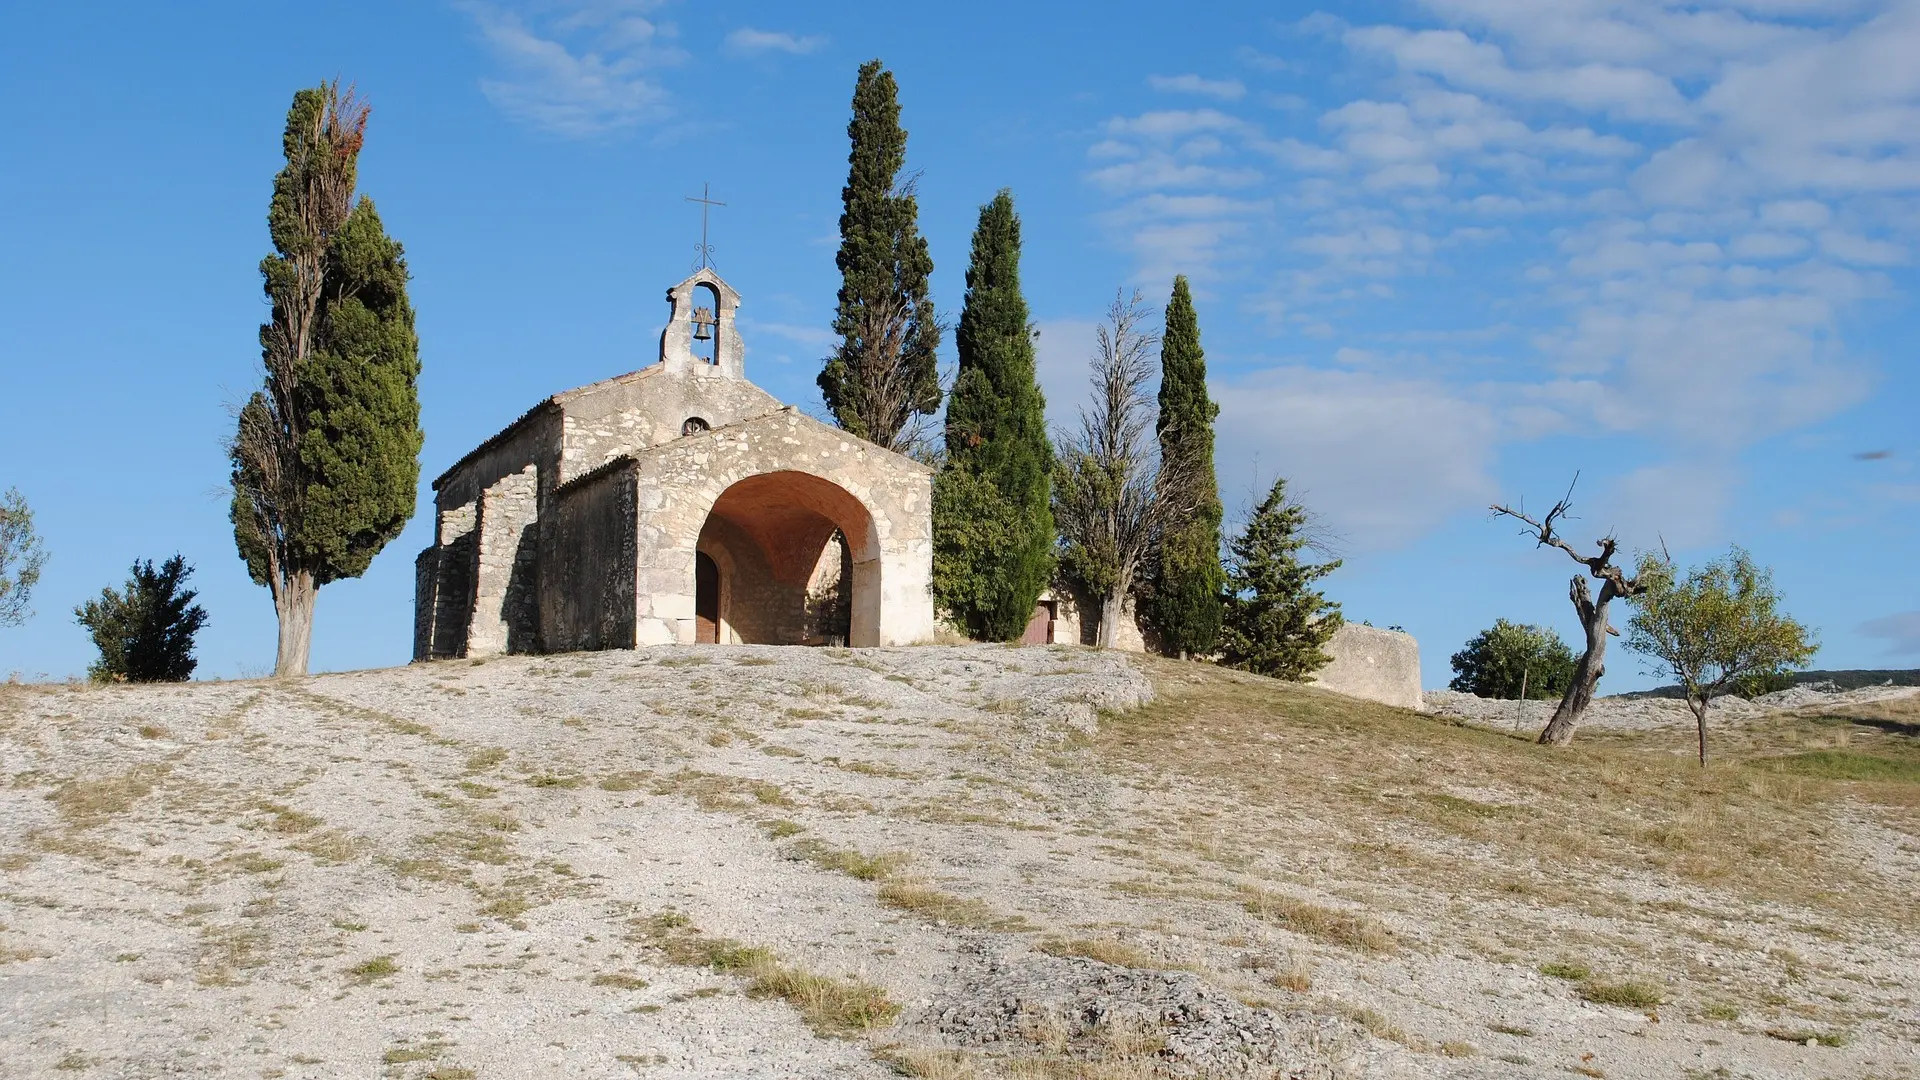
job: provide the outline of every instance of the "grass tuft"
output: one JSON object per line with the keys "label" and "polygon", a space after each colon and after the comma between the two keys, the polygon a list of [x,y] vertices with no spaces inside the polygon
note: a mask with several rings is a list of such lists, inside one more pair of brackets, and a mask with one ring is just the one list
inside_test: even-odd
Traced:
{"label": "grass tuft", "polygon": [[1371,916],[1344,912],[1264,889],[1248,888],[1243,891],[1243,907],[1251,914],[1278,923],[1287,929],[1304,936],[1369,953],[1391,953],[1398,950],[1398,942],[1387,928]]}
{"label": "grass tuft", "polygon": [[395,974],[399,970],[392,955],[382,955],[364,961],[346,969],[346,973],[353,982],[364,985]]}
{"label": "grass tuft", "polygon": [[1556,962],[1539,965],[1538,971],[1542,974],[1551,977],[1576,982],[1589,979],[1592,975],[1591,969],[1585,965],[1577,962]]}
{"label": "grass tuft", "polygon": [[793,846],[794,853],[826,870],[843,873],[862,881],[876,881],[890,877],[910,862],[910,856],[902,852],[884,852],[868,855],[856,850],[837,848],[815,841],[800,841]]}
{"label": "grass tuft", "polygon": [[901,1009],[887,997],[883,989],[856,979],[823,976],[782,964],[771,950],[730,939],[703,934],[683,913],[669,910],[635,921],[636,937],[664,953],[671,962],[740,976],[746,980],[749,996],[785,1000],[815,1032],[824,1036],[846,1036],[890,1025]]}
{"label": "grass tuft", "polygon": [[891,880],[881,884],[877,898],[886,906],[913,913],[929,920],[949,925],[973,928],[1012,930],[1025,925],[1019,917],[1001,915],[985,902],[972,898],[960,897],[919,882]]}
{"label": "grass tuft", "polygon": [[1665,999],[1663,989],[1651,983],[1637,980],[1610,982],[1589,978],[1578,983],[1577,992],[1582,999],[1598,1004],[1634,1008],[1651,1008],[1662,1004]]}
{"label": "grass tuft", "polygon": [[1063,939],[1051,938],[1042,941],[1037,947],[1040,951],[1052,956],[1084,958],[1119,967],[1149,969],[1165,966],[1156,963],[1152,957],[1142,950],[1117,940],[1097,938]]}

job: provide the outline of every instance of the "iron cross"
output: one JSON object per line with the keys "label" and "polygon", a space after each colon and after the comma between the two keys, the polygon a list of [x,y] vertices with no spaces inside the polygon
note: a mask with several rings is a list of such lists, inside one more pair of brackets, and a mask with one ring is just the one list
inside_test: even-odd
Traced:
{"label": "iron cross", "polygon": [[710,199],[710,183],[703,183],[703,193],[701,197],[686,197],[685,201],[702,203],[702,239],[696,250],[700,257],[700,261],[696,269],[707,269],[710,265],[711,247],[708,241],[708,217],[710,208],[714,206],[727,206],[724,202],[715,201]]}

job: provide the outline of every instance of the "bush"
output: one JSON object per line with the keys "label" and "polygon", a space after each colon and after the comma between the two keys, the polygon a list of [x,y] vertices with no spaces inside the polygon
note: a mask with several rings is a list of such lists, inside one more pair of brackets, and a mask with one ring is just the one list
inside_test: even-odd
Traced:
{"label": "bush", "polygon": [[177,554],[156,570],[151,560],[134,562],[124,593],[103,589],[100,597],[76,608],[77,621],[88,629],[102,656],[88,671],[95,681],[166,682],[187,681],[197,664],[192,654],[194,636],[207,622],[207,613],[192,602],[198,592],[180,588],[193,571]]}
{"label": "bush", "polygon": [[1571,680],[1576,659],[1571,649],[1554,631],[1540,626],[1517,624],[1501,618],[1489,629],[1481,632],[1450,658],[1454,676],[1448,688],[1485,698],[1512,699],[1526,698],[1540,700],[1561,697]]}

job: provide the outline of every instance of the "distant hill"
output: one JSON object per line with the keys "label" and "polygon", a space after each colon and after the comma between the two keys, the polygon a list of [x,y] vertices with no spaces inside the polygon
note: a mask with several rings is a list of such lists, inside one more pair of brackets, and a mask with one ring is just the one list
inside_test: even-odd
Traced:
{"label": "distant hill", "polygon": [[[1795,685],[1832,683],[1840,690],[1850,690],[1874,685],[1920,686],[1920,669],[1848,669],[1844,670],[1813,670],[1795,673],[1794,678]],[[1667,685],[1648,690],[1623,693],[1617,696],[1624,698],[1678,698],[1684,696],[1681,688],[1676,685]]]}

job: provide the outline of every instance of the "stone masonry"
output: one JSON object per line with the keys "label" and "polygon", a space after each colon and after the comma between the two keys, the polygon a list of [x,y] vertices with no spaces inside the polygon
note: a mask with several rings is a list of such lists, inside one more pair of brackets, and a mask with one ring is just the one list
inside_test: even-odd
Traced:
{"label": "stone masonry", "polygon": [[734,323],[739,295],[709,269],[668,290],[671,317],[661,339],[659,361],[649,367],[545,399],[436,479],[436,541],[416,563],[415,659],[612,648],[703,640],[770,644],[832,641],[858,646],[905,644],[932,638],[930,469],[802,415],[745,379],[744,344]]}

